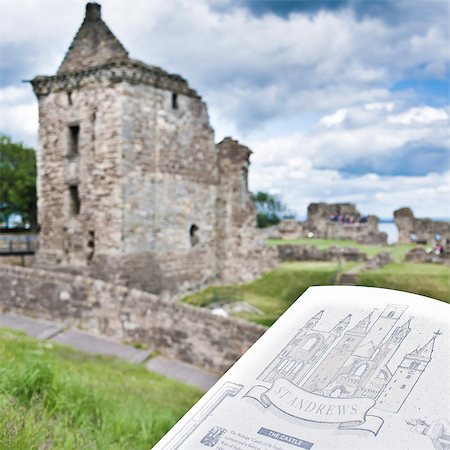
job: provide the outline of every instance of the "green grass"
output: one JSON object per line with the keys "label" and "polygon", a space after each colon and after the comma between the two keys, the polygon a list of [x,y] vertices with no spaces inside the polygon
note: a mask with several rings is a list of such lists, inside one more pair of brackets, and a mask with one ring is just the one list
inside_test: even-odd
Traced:
{"label": "green grass", "polygon": [[366,254],[367,256],[372,257],[381,252],[390,252],[395,261],[402,261],[404,258],[407,252],[413,248],[417,247],[417,244],[407,244],[385,245],[372,245],[360,244],[350,240],[325,239],[303,238],[304,239],[284,240],[278,239],[268,240],[268,245],[274,246],[283,245],[313,245],[322,250],[327,249],[333,246],[347,248],[354,248]]}
{"label": "green grass", "polygon": [[[273,324],[277,319],[309,286],[333,284],[338,270],[338,264],[334,262],[291,262],[282,264],[277,268],[265,274],[260,278],[250,283],[237,286],[222,286],[212,287],[184,298],[184,302],[198,306],[206,306],[212,303],[222,303],[244,301],[260,310],[263,314],[251,313],[240,313],[235,316],[266,326]],[[355,263],[347,263],[343,265],[342,270],[348,270]]]}
{"label": "green grass", "polygon": [[201,396],[201,392],[193,387],[169,380],[162,376],[149,372],[141,366],[131,365],[112,358],[87,355],[62,346],[29,338],[19,333],[0,328],[0,448],[21,450],[30,449],[150,449]]}
{"label": "green grass", "polygon": [[378,270],[368,271],[360,273],[357,281],[358,285],[380,287],[400,290],[423,295],[447,302],[450,302],[450,267],[445,265],[429,264],[406,263],[396,264],[389,264]]}

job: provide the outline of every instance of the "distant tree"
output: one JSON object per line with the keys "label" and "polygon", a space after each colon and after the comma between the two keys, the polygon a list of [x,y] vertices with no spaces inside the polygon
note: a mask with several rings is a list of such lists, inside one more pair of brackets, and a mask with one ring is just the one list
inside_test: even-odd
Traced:
{"label": "distant tree", "polygon": [[18,215],[22,217],[22,223],[29,223],[32,229],[37,229],[36,165],[36,153],[34,149],[26,147],[21,143],[15,143],[7,135],[0,135],[0,222],[7,222],[12,215]]}
{"label": "distant tree", "polygon": [[255,194],[252,194],[252,199],[255,205],[257,214],[257,225],[260,229],[278,224],[281,220],[294,218],[295,214],[288,209],[287,205],[284,204],[279,196],[259,191]]}

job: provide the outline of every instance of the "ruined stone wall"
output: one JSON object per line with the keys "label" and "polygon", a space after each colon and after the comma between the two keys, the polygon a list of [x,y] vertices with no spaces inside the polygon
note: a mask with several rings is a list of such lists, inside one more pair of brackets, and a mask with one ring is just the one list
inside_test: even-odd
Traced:
{"label": "ruined stone wall", "polygon": [[[71,267],[72,270],[85,270],[89,262],[97,254],[119,254],[122,240],[121,230],[122,226],[120,168],[122,138],[118,131],[121,125],[121,104],[120,85],[106,81],[100,83],[91,83],[82,90],[55,91],[41,97],[39,103],[40,137],[40,148],[38,164],[38,200],[39,222],[41,226],[40,239],[40,249],[37,260],[39,265],[54,265]],[[77,151],[73,149],[73,140],[70,127],[79,126]],[[74,199],[78,195],[79,211],[75,211]]]}
{"label": "ruined stone wall", "polygon": [[9,266],[0,266],[0,307],[4,310],[11,309],[19,313],[62,322],[67,325],[78,327],[90,333],[108,336],[118,341],[137,343],[164,354],[221,374],[234,363],[264,332],[266,328],[237,320],[214,316],[209,311],[183,304],[167,302],[149,293],[85,277],[62,274],[47,271]]}
{"label": "ruined stone wall", "polygon": [[325,249],[319,249],[313,245],[280,245],[276,247],[280,261],[353,261],[364,262],[368,260],[367,255],[359,250],[350,248],[332,247]]}
{"label": "ruined stone wall", "polygon": [[[218,156],[204,103],[193,92],[178,89],[175,108],[173,102],[173,92],[148,84],[133,85],[125,80],[114,82],[107,77],[101,82],[86,75],[81,89],[52,85],[50,91],[40,96],[40,121],[41,159],[39,163],[39,190],[41,235],[37,266],[81,273],[155,292],[178,293],[199,288],[218,278],[215,235],[218,174]],[[71,154],[70,128],[73,124],[79,127],[77,155]],[[77,187],[81,207],[78,215],[71,212],[71,187]],[[54,84],[62,77],[55,77]]]}
{"label": "ruined stone wall", "polygon": [[311,203],[308,207],[308,212],[307,221],[300,223],[289,220],[281,222],[278,226],[278,231],[281,237],[285,239],[292,239],[304,237],[312,237],[322,239],[346,239],[365,244],[387,244],[387,234],[378,230],[378,225],[379,221],[377,217],[372,215],[363,218],[354,204],[348,203],[327,204],[325,203]]}
{"label": "ruined stone wall", "polygon": [[154,292],[180,293],[198,288],[217,278],[217,266],[215,250],[215,206],[218,178],[217,152],[214,145],[213,132],[209,124],[206,106],[197,96],[178,93],[143,84],[124,83],[123,104],[123,212],[124,216],[122,265],[117,264],[123,283]]}
{"label": "ruined stone wall", "polygon": [[256,225],[256,210],[247,186],[250,150],[231,138],[226,138],[216,146],[219,153],[219,183],[216,204],[217,223],[216,227],[219,271],[222,282],[230,284],[246,282],[250,281],[263,272],[273,268],[277,263],[276,253],[266,245],[264,235],[258,232]]}
{"label": "ruined stone wall", "polygon": [[88,3],[84,20],[55,76],[38,76],[31,81],[39,102],[41,157],[39,163],[39,205],[41,229],[37,266],[55,270],[82,274],[172,297],[221,281],[230,282],[249,280],[266,268],[264,242],[256,238],[256,215],[247,186],[249,149],[228,138],[216,147],[205,104],[182,77],[128,58],[128,53],[102,20],[100,5]]}
{"label": "ruined stone wall", "polygon": [[399,243],[412,243],[410,242],[426,243],[432,245],[439,243],[443,245],[446,250],[450,252],[450,222],[436,221],[429,219],[423,219],[415,218],[411,208],[402,208],[394,211],[394,218],[399,234]]}
{"label": "ruined stone wall", "polygon": [[287,219],[280,222],[276,227],[280,238],[289,240],[292,239],[297,239],[303,237],[305,235],[302,223],[297,221],[293,219]]}
{"label": "ruined stone wall", "polygon": [[408,251],[408,252],[405,256],[405,261],[411,262],[424,263],[430,263],[445,264],[450,265],[450,252],[446,251],[443,252],[438,255],[433,252],[428,252],[425,248],[421,247],[417,247]]}

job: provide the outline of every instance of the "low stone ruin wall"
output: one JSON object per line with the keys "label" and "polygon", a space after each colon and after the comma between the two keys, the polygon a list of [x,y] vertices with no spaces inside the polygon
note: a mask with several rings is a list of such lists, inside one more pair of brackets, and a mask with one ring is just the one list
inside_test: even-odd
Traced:
{"label": "low stone ruin wall", "polygon": [[303,222],[299,222],[291,219],[280,222],[276,228],[277,237],[281,239],[295,239],[307,237],[313,237],[321,239],[327,239],[350,240],[363,244],[376,245],[382,245],[387,243],[387,233],[378,230],[379,219],[375,216],[371,215],[363,217],[354,204],[348,203],[329,204],[323,203],[311,203],[308,207],[307,216],[307,220]]}
{"label": "low stone ruin wall", "polygon": [[424,249],[426,248],[419,247],[412,249],[406,254],[405,259],[406,261],[410,262],[429,263],[446,264],[450,265],[450,253],[444,252],[438,255],[431,252],[428,252]]}
{"label": "low stone ruin wall", "polygon": [[213,372],[222,373],[234,363],[264,332],[266,328],[237,320],[212,315],[209,311],[176,302],[165,301],[150,293],[90,278],[27,268],[0,265],[0,307],[3,311],[9,310],[40,318],[62,322],[68,326],[73,326],[94,334],[108,336],[115,340],[130,343],[137,343],[177,359],[200,366]]}
{"label": "low stone ruin wall", "polygon": [[349,248],[330,247],[329,249],[319,249],[313,245],[278,245],[278,256],[281,261],[338,261],[339,259],[342,261],[357,261],[364,262],[368,260],[367,255],[355,249]]}
{"label": "low stone ruin wall", "polygon": [[400,208],[394,212],[394,217],[399,233],[399,243],[405,243],[416,242],[416,243],[433,245],[438,244],[442,245],[447,251],[450,251],[450,222],[437,221],[429,219],[424,219],[416,218],[410,208]]}

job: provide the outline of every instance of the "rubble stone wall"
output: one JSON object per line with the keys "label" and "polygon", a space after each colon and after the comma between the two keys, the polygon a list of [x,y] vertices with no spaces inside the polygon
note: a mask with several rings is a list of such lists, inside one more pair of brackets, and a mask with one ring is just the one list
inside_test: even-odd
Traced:
{"label": "rubble stone wall", "polygon": [[38,175],[39,221],[41,225],[40,244],[36,260],[36,267],[94,277],[174,298],[213,283],[248,281],[272,266],[263,240],[257,239],[256,216],[247,185],[250,150],[228,137],[216,146],[205,103],[183,78],[129,58],[127,52],[102,20],[100,6],[88,4],[85,18],[56,76],[39,76],[31,81],[39,103],[40,139],[41,146]]}
{"label": "rubble stone wall", "polygon": [[279,259],[282,261],[339,261],[337,260],[346,261],[367,261],[367,255],[355,249],[347,248],[331,247],[327,249],[319,249],[313,245],[277,245]]}
{"label": "rubble stone wall", "polygon": [[75,326],[94,334],[108,336],[118,341],[140,344],[174,358],[203,367],[213,372],[222,373],[234,363],[264,332],[266,328],[241,321],[212,315],[209,311],[179,303],[168,302],[150,293],[86,277],[4,265],[0,265],[0,308],[41,318],[59,321],[69,326]]}
{"label": "rubble stone wall", "polygon": [[[122,152],[122,136],[117,132],[121,123],[121,85],[105,81],[101,83],[94,83],[81,90],[52,92],[40,98],[39,104],[40,136],[40,151],[38,155],[38,207],[41,229],[39,240],[38,264],[70,267],[74,271],[83,271],[92,257],[92,250],[89,246],[91,241],[95,242],[94,256],[104,254],[112,255],[120,253],[122,237],[123,218],[121,208],[121,172],[120,163]],[[79,126],[78,148],[76,152],[72,150],[71,126]],[[79,213],[73,210],[76,195],[79,201]]]}
{"label": "rubble stone wall", "polygon": [[450,251],[450,222],[436,221],[429,219],[425,219],[415,218],[411,208],[402,208],[394,211],[394,219],[398,229],[399,235],[399,243],[409,243],[414,242],[430,244],[431,245],[439,243],[443,245],[446,251]]}
{"label": "rubble stone wall", "polygon": [[222,283],[231,284],[249,282],[263,272],[269,270],[278,264],[276,252],[266,245],[266,236],[256,228],[256,209],[253,203],[248,187],[248,179],[249,159],[251,152],[247,147],[230,138],[226,138],[217,145],[219,161],[219,181],[216,208],[217,219],[216,226],[218,267]]}
{"label": "rubble stone wall", "polygon": [[378,225],[379,221],[377,217],[372,215],[363,217],[354,204],[348,203],[329,204],[323,203],[311,203],[308,207],[307,220],[301,223],[290,220],[283,221],[278,226],[278,231],[282,239],[292,239],[304,237],[313,237],[321,239],[333,239],[352,240],[359,243],[368,244],[387,244],[387,234],[378,230]]}

